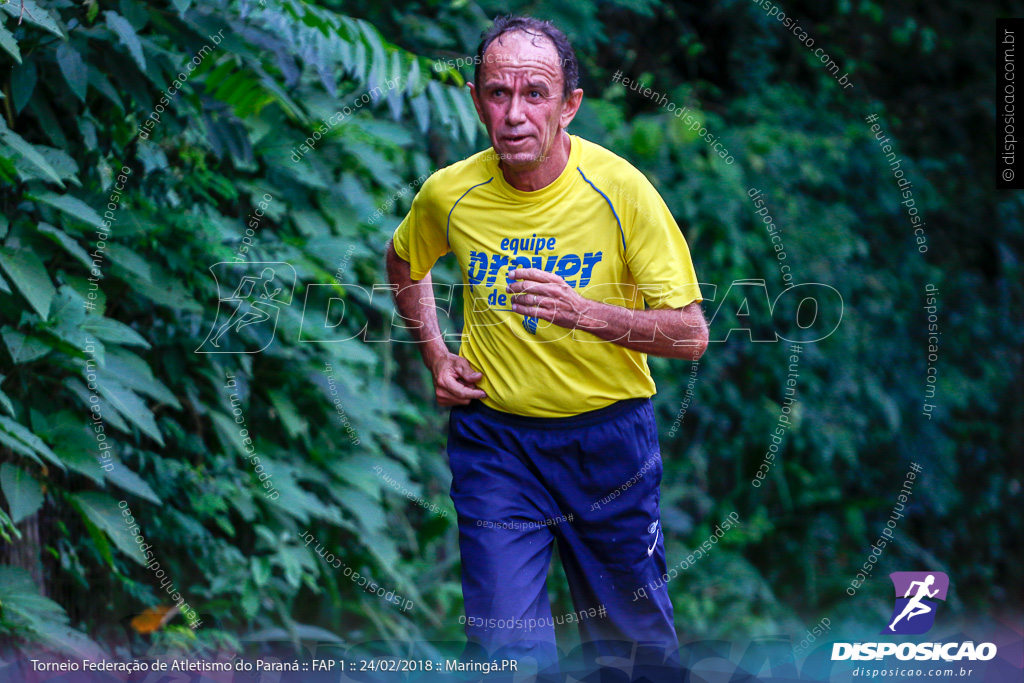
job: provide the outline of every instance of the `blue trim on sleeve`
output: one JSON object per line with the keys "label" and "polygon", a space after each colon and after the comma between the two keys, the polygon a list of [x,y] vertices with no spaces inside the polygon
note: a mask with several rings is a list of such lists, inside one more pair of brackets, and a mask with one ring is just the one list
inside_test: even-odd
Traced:
{"label": "blue trim on sleeve", "polygon": [[588,179],[579,167],[576,168],[585,181],[599,194],[603,197],[608,204],[618,224],[622,241],[623,249],[625,254],[626,248],[626,243],[620,219],[619,218],[610,199]]}
{"label": "blue trim on sleeve", "polygon": [[450,229],[450,221],[451,215],[458,203],[471,191],[477,187],[490,183],[494,179],[493,176],[487,180],[471,187],[454,203],[448,215],[446,226],[446,243],[448,244],[448,248],[451,249],[449,237]]}

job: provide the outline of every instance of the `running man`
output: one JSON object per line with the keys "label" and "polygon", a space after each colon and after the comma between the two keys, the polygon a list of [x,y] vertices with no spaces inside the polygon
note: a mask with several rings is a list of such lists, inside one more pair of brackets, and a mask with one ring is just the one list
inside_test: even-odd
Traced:
{"label": "running man", "polygon": [[917,581],[911,582],[903,598],[909,597],[915,586],[919,586],[917,594],[908,601],[900,615],[889,626],[889,630],[893,631],[896,624],[906,616],[908,621],[915,616],[931,612],[932,608],[922,603],[922,599],[926,597],[931,598],[940,592],[937,587],[932,593],[928,588],[933,585],[935,581],[934,575],[929,574],[924,581]]}
{"label": "running man", "polygon": [[[659,508],[662,469],[651,397],[657,391],[645,360],[648,354],[696,361],[707,346],[707,326],[699,304],[701,295],[685,239],[662,198],[642,173],[612,152],[566,131],[582,102],[575,54],[565,35],[547,21],[511,16],[497,19],[480,42],[470,94],[493,147],[434,173],[424,184],[386,250],[389,281],[397,287],[396,303],[432,374],[438,404],[451,407],[447,446],[452,478],[451,493],[458,516],[467,638],[492,655],[556,664],[554,626],[545,583],[555,538],[577,612],[607,614],[579,620],[581,639],[592,653],[612,653],[611,641],[658,643],[657,664],[679,647],[667,589],[654,592],[649,600],[632,602],[633,589],[667,571]],[[451,250],[462,271],[465,312],[464,337],[457,355],[446,348],[437,320],[430,272],[437,259]],[[612,504],[593,507],[615,490],[621,492]],[[507,529],[497,522],[532,522]],[[571,512],[574,521],[549,524]]]}

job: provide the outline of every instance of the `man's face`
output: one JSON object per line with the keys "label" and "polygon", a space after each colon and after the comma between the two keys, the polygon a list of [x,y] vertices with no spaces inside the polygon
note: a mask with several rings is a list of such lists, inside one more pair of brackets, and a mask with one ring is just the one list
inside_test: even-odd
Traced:
{"label": "man's face", "polygon": [[545,36],[528,35],[520,31],[513,31],[502,35],[491,43],[484,54],[480,72],[480,83],[470,84],[471,93],[479,116],[486,128],[494,148],[504,162],[512,167],[527,168],[539,165],[548,157],[562,127],[567,126],[577,111],[583,91],[577,89],[567,101],[563,99],[563,75],[557,51],[553,43]]}

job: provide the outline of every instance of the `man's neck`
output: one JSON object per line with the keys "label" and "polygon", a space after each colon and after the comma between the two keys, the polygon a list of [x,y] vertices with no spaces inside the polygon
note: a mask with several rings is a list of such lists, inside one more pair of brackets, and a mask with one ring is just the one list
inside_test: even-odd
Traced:
{"label": "man's neck", "polygon": [[552,145],[551,154],[543,159],[538,165],[529,168],[519,169],[512,168],[502,160],[499,164],[506,182],[514,188],[524,192],[530,192],[542,189],[556,180],[564,170],[569,158],[571,143],[570,137],[563,129],[560,133],[560,139]]}

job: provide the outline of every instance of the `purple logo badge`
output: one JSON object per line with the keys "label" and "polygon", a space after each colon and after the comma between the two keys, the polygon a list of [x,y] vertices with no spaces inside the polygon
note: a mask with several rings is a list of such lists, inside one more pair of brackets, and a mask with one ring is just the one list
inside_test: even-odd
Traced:
{"label": "purple logo badge", "polygon": [[885,634],[916,635],[924,634],[933,627],[937,604],[936,600],[945,600],[949,584],[949,577],[943,572],[895,572],[889,575],[895,587],[895,606],[887,627],[881,633]]}

